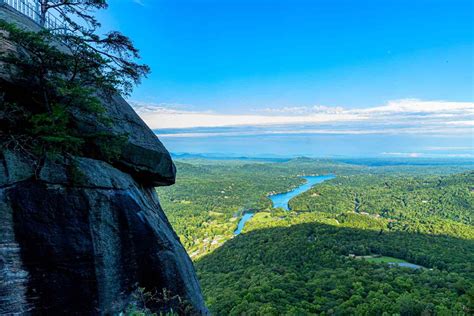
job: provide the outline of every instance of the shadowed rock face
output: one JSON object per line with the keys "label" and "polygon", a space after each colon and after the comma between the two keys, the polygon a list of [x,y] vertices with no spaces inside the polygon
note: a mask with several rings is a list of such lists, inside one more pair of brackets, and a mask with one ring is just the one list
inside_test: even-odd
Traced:
{"label": "shadowed rock face", "polygon": [[[114,166],[130,174],[142,184],[150,186],[174,185],[176,170],[169,153],[153,132],[143,121],[126,101],[118,94],[107,96],[97,92],[97,96],[101,101],[105,111],[104,115],[111,122],[105,123],[98,119],[97,114],[85,112],[79,109],[68,109],[78,130],[87,134],[98,133],[104,133],[125,137],[121,156],[114,160]],[[24,88],[28,90],[28,86],[19,86],[13,70],[0,62],[0,98],[5,91],[4,99],[14,103],[20,100],[28,102],[25,98]],[[18,53],[14,45],[4,38],[0,38],[0,53]],[[3,10],[0,4],[0,14]],[[95,157],[100,159],[103,157]]]}
{"label": "shadowed rock face", "polygon": [[118,160],[114,161],[114,165],[130,174],[141,183],[152,186],[157,186],[174,184],[176,170],[169,153],[156,136],[141,119],[126,101],[120,95],[114,95],[110,97],[100,96],[105,109],[105,116],[111,120],[112,124],[105,124],[98,121],[95,115],[83,112],[77,110],[72,113],[75,123],[79,129],[87,133],[98,133],[102,132],[111,133],[117,135],[124,135],[127,139],[122,150],[122,154]]}
{"label": "shadowed rock face", "polygon": [[[35,179],[26,161],[9,152],[4,152],[0,170],[0,228],[0,314],[29,311],[33,313],[60,314],[76,313],[97,314],[117,313],[129,303],[131,293],[139,286],[160,292],[164,289],[188,302],[195,314],[205,314],[206,310],[192,263],[171,227],[159,204],[155,191],[152,187],[143,187],[130,176],[104,162],[86,158],[76,158],[60,163],[46,162]],[[179,303],[177,299],[164,303],[164,308],[178,308]]]}

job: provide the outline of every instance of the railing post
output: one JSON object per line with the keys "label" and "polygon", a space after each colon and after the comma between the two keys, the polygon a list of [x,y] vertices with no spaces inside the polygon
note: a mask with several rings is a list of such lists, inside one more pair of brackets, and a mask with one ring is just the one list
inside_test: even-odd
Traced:
{"label": "railing post", "polygon": [[40,12],[41,8],[40,4],[40,0],[34,0],[35,4],[35,16],[34,20],[38,23],[40,23]]}
{"label": "railing post", "polygon": [[59,19],[59,18],[48,12],[44,17],[44,21],[42,21],[43,18],[41,10],[41,0],[0,0],[0,4],[5,4],[27,17],[31,19],[36,23],[41,26],[45,28],[52,29],[52,31],[57,33],[61,31],[62,28],[65,33],[65,25],[64,21]]}

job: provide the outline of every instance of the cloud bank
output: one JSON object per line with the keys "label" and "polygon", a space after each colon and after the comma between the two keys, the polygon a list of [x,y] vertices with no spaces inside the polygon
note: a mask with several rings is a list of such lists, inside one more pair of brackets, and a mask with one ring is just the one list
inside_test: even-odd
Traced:
{"label": "cloud bank", "polygon": [[465,137],[473,134],[474,128],[474,102],[427,101],[415,99],[403,99],[388,102],[380,106],[365,108],[349,108],[338,106],[302,106],[278,108],[267,108],[253,112],[253,114],[229,114],[204,111],[193,111],[185,110],[175,105],[142,103],[131,101],[136,111],[146,123],[162,137],[197,137],[259,135],[288,135],[329,134],[334,135],[401,134],[451,136],[461,135]]}

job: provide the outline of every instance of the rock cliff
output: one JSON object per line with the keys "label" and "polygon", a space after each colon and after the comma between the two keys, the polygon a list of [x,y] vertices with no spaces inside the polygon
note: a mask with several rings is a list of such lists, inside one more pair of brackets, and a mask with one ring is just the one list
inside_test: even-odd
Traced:
{"label": "rock cliff", "polygon": [[[102,161],[77,157],[61,162],[46,161],[36,175],[29,162],[9,151],[4,151],[0,166],[0,314],[25,312],[55,314],[81,313],[92,314],[106,314],[119,312],[131,301],[131,293],[139,287],[160,292],[166,290],[193,305],[195,314],[204,314],[206,310],[192,264],[161,209],[154,188],[141,185],[129,175]],[[165,303],[166,308],[180,305],[177,299]]]}
{"label": "rock cliff", "polygon": [[[176,170],[168,151],[122,97],[116,95],[111,98],[101,98],[109,124],[101,124],[94,115],[78,112],[71,113],[76,127],[83,132],[106,132],[112,135],[126,135],[120,156],[111,162],[98,156],[79,156],[65,155],[33,162],[23,151],[10,148],[0,150],[0,314],[115,314],[124,310],[134,299],[133,293],[140,287],[157,294],[150,307],[156,311],[172,309],[180,313],[201,315],[207,313],[193,265],[161,208],[154,186],[174,184]],[[7,96],[10,101],[21,96],[21,92],[4,72],[0,71],[0,93]],[[0,51],[12,48],[0,40]],[[0,117],[5,106],[0,97]]]}
{"label": "rock cliff", "polygon": [[[196,314],[205,313],[205,308],[192,264],[161,209],[154,189],[140,184],[129,175],[102,161],[77,157],[61,162],[46,161],[36,175],[28,161],[9,151],[3,151],[0,167],[0,314],[26,312],[56,314],[71,313],[106,314],[121,311],[130,300],[130,295],[138,286],[160,292],[164,289],[190,303]],[[166,303],[171,305],[178,304],[177,300]]]}

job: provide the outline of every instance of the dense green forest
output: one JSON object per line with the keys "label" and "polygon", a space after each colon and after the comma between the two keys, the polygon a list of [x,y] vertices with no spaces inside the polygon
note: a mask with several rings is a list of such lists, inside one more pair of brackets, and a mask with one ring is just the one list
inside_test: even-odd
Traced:
{"label": "dense green forest", "polygon": [[185,160],[176,162],[178,172],[176,184],[170,187],[159,188],[158,191],[162,205],[183,243],[192,257],[203,255],[222,244],[222,242],[231,238],[236,227],[238,219],[244,211],[253,210],[267,210],[271,208],[271,202],[266,196],[271,193],[284,192],[305,182],[297,175],[310,174],[323,174],[329,171],[347,174],[356,174],[362,171],[361,167],[335,163],[327,160],[310,160],[302,158],[285,163],[270,163],[239,161]]}
{"label": "dense green forest", "polygon": [[[169,218],[195,263],[209,307],[214,315],[311,315],[316,314],[399,315],[463,315],[473,312],[474,284],[474,230],[473,226],[474,200],[474,174],[472,165],[367,165],[301,158],[279,163],[243,161],[182,160],[177,162],[178,180],[175,186],[159,189],[160,200]],[[273,209],[268,194],[287,191],[305,182],[298,176],[323,174],[334,173],[336,178],[315,186],[310,190],[292,199],[289,203],[292,211]],[[381,260],[358,259],[359,256],[388,256],[422,266],[421,270],[391,266]],[[246,211],[257,213],[245,226],[243,234],[234,237],[233,233],[241,216]]]}
{"label": "dense green forest", "polygon": [[350,211],[373,214],[398,220],[409,219],[413,220],[430,218],[447,219],[468,224],[473,223],[474,196],[471,187],[474,182],[474,173],[471,172],[442,177],[438,176],[383,176],[377,175],[349,176],[341,176],[328,183],[324,183],[297,197],[290,204],[291,208],[299,210],[331,212]]}
{"label": "dense green forest", "polygon": [[[372,224],[365,228],[356,218],[340,225],[332,225],[313,222],[291,226],[255,229],[228,242],[211,254],[198,261],[197,266],[201,282],[211,310],[217,315],[297,315],[320,314],[381,315],[385,312],[389,315],[397,314],[408,315],[432,315],[436,313],[443,315],[465,314],[471,307],[473,274],[471,265],[474,260],[474,244],[461,239],[406,233],[378,233],[383,225]],[[347,257],[352,253],[362,255],[376,253],[401,258],[424,266],[426,269],[416,270],[366,262]]]}

